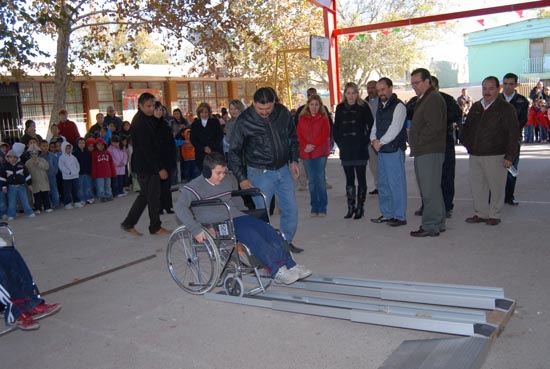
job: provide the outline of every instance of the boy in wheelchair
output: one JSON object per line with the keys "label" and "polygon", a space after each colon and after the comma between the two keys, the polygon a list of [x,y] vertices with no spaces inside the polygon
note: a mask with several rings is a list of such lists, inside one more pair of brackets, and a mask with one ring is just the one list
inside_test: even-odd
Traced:
{"label": "boy in wheelchair", "polygon": [[214,223],[223,222],[226,215],[222,212],[213,211],[213,207],[204,207],[194,210],[195,216],[191,210],[191,202],[197,200],[220,199],[230,205],[230,213],[232,218],[237,239],[248,246],[252,253],[263,265],[277,283],[290,284],[311,275],[311,271],[303,266],[296,263],[287,249],[285,240],[267,223],[255,217],[244,214],[241,210],[245,209],[242,198],[230,196],[233,191],[238,189],[237,182],[233,175],[227,173],[227,165],[222,154],[213,152],[205,156],[202,175],[183,186],[180,196],[176,204],[175,209],[178,220],[188,228],[198,242],[204,242],[205,237],[201,223]]}

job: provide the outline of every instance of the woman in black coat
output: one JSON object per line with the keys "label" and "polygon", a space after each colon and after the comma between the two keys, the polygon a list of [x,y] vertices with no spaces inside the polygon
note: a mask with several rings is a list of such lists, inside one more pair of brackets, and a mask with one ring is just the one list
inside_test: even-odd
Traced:
{"label": "woman in black coat", "polygon": [[[371,111],[368,105],[360,98],[358,86],[354,82],[350,82],[345,85],[344,94],[344,99],[336,108],[334,126],[333,131],[334,139],[338,146],[340,153],[340,157],[346,177],[346,194],[348,202],[348,211],[344,218],[349,218],[360,219],[364,214],[364,204],[366,197],[367,188],[366,179],[366,169],[368,158],[368,145],[370,138],[370,134],[374,121]],[[355,180],[357,176],[357,207],[355,200],[356,193]]]}
{"label": "woman in black coat", "polygon": [[202,172],[204,158],[206,154],[213,152],[218,152],[223,154],[223,147],[222,143],[223,137],[223,130],[218,119],[212,117],[212,111],[210,105],[207,103],[200,103],[196,111],[198,117],[192,122],[190,133],[190,138],[191,142],[195,148],[195,159],[198,169]]}

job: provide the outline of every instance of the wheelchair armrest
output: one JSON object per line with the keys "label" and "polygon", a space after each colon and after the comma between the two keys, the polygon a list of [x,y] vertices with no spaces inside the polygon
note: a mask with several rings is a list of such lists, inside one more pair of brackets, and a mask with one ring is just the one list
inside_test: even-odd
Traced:
{"label": "wheelchair armrest", "polygon": [[200,200],[196,200],[192,201],[190,205],[191,207],[195,207],[209,205],[220,205],[225,203],[220,199],[218,198],[216,199]]}
{"label": "wheelchair armrest", "polygon": [[262,194],[261,190],[258,188],[248,188],[250,189],[245,189],[231,191],[231,197],[242,196],[240,197],[248,195],[251,196],[257,196]]}

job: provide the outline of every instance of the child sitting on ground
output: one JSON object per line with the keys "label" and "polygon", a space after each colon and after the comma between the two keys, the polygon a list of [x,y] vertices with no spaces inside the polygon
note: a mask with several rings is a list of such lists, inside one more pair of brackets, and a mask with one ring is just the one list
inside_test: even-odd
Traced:
{"label": "child sitting on ground", "polygon": [[101,137],[96,140],[96,147],[92,154],[92,177],[95,183],[97,194],[101,202],[112,201],[113,197],[111,189],[111,178],[116,175],[116,172],[112,156],[109,151],[105,150],[105,142]]}
{"label": "child sitting on ground", "polygon": [[72,145],[66,141],[61,144],[62,154],[59,159],[59,169],[62,175],[63,183],[63,199],[64,205],[67,210],[75,208],[80,208],[85,205],[80,200],[78,194],[78,182],[80,167],[78,161],[74,155],[72,155]]}
{"label": "child sitting on ground", "polygon": [[229,209],[233,222],[237,239],[248,246],[254,256],[260,260],[263,265],[277,283],[291,284],[300,279],[307,278],[312,272],[303,266],[296,264],[286,247],[286,241],[267,223],[257,218],[247,215],[240,211],[246,209],[240,197],[232,197],[231,192],[237,189],[237,182],[233,174],[227,174],[227,166],[223,154],[214,152],[205,155],[202,175],[183,186],[175,208],[178,220],[185,225],[199,243],[204,242],[205,236],[201,223],[207,223],[211,224],[225,221],[228,215],[223,211],[219,211],[219,207],[205,206],[196,211],[196,218],[190,207],[192,201],[204,199],[220,199],[230,205]]}
{"label": "child sitting on ground", "polygon": [[36,145],[31,145],[27,151],[30,157],[25,164],[32,178],[32,190],[34,201],[34,212],[39,215],[42,210],[47,213],[52,212],[50,200],[50,186],[48,178],[48,173],[49,165],[47,161],[39,156],[40,154],[40,148]]}
{"label": "child sitting on ground", "polygon": [[19,162],[19,157],[14,150],[9,150],[6,156],[7,160],[0,174],[0,183],[3,192],[7,194],[8,200],[8,211],[7,209],[8,220],[12,220],[16,217],[17,199],[19,199],[25,213],[30,217],[35,217],[35,215],[31,207],[30,207],[27,195],[27,186],[32,190],[31,181],[31,177],[26,168],[23,164]]}

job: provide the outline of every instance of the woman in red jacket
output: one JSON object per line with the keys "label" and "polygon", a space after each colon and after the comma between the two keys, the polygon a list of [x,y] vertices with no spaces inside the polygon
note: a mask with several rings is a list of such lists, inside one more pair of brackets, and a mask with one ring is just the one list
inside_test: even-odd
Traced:
{"label": "woman in red jacket", "polygon": [[327,203],[326,180],[325,170],[328,156],[330,152],[330,131],[329,120],[319,95],[316,94],[309,96],[308,101],[299,118],[297,129],[297,133],[300,146],[300,159],[304,161],[304,166],[308,175],[309,179],[310,202],[311,208],[311,217],[324,217],[327,212]]}

